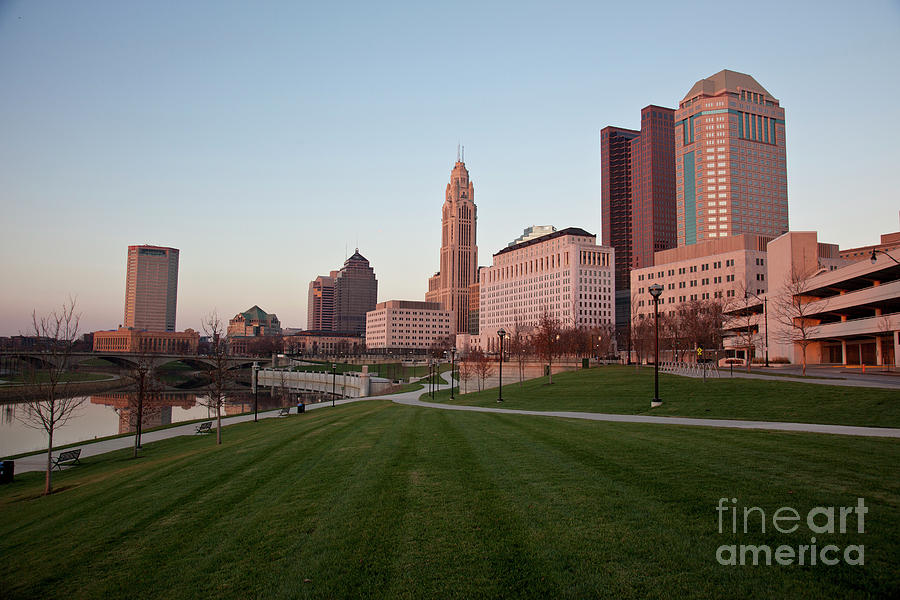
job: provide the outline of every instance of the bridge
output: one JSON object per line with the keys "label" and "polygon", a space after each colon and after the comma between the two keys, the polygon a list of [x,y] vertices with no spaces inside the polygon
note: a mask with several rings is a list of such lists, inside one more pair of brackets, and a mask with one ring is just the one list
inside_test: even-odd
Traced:
{"label": "bridge", "polygon": [[293,371],[282,369],[259,369],[258,374],[258,385],[277,389],[282,388],[299,391],[320,392],[329,394],[333,393],[337,396],[345,398],[356,398],[379,394],[392,385],[392,380],[370,375],[366,366],[362,372],[354,372],[334,373],[327,371],[318,372],[302,371]]}
{"label": "bridge", "polygon": [[[214,357],[203,355],[148,353],[107,352],[77,352],[71,353],[28,351],[1,351],[0,358],[6,359],[17,359],[30,364],[37,368],[62,367],[67,369],[75,367],[91,359],[103,359],[124,369],[132,368],[143,362],[149,362],[154,369],[169,363],[179,361],[200,370],[212,370],[217,366]],[[254,362],[268,363],[271,359],[243,356],[228,356],[226,360],[227,368],[231,370],[251,367]]]}

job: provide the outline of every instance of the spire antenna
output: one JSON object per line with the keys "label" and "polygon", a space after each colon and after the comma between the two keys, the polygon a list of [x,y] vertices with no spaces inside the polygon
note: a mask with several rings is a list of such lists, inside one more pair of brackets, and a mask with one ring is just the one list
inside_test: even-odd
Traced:
{"label": "spire antenna", "polygon": [[464,164],[464,144],[462,147],[462,156],[461,160]]}
{"label": "spire antenna", "polygon": [[457,162],[460,162],[460,145],[458,141],[457,150]]}

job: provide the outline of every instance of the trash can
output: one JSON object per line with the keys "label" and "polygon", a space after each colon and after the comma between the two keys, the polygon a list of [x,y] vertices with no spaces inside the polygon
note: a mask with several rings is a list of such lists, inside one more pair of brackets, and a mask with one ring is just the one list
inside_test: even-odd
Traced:
{"label": "trash can", "polygon": [[297,407],[297,414],[300,414],[305,412],[305,406],[302,402],[298,402]]}
{"label": "trash can", "polygon": [[0,484],[11,483],[13,482],[14,472],[14,461],[0,461]]}
{"label": "trash can", "polygon": [[589,367],[589,358],[582,358],[582,369],[588,369]]}
{"label": "trash can", "polygon": [[544,365],[544,376],[549,376],[550,374],[550,365]]}

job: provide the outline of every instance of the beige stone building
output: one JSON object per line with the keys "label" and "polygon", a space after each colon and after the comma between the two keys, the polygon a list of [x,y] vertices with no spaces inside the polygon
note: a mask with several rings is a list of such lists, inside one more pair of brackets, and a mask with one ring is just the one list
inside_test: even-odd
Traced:
{"label": "beige stone building", "polygon": [[614,252],[612,248],[596,245],[596,236],[582,229],[572,227],[510,246],[493,255],[493,265],[480,269],[479,340],[470,342],[473,346],[493,351],[498,347],[497,332],[502,328],[511,333],[516,327],[529,328],[536,326],[545,312],[563,327],[613,327],[615,322]]}
{"label": "beige stone building", "polygon": [[179,250],[174,248],[145,245],[128,246],[124,322],[124,327],[150,331],[175,331]]}
{"label": "beige stone building", "polygon": [[103,331],[97,331],[93,333],[93,352],[153,353],[176,354],[198,354],[199,334],[190,328],[182,332],[148,331],[125,327],[121,327],[117,330]]}
{"label": "beige stone building", "polygon": [[439,303],[414,301],[393,300],[377,304],[375,309],[367,313],[366,336],[366,347],[370,350],[404,350],[425,351],[440,341],[449,338],[454,332],[454,314],[450,311],[443,309]]}
{"label": "beige stone building", "polygon": [[256,305],[246,311],[238,314],[233,318],[229,322],[227,333],[229,337],[238,337],[267,336],[280,335],[282,332],[279,320],[276,315],[267,313]]}

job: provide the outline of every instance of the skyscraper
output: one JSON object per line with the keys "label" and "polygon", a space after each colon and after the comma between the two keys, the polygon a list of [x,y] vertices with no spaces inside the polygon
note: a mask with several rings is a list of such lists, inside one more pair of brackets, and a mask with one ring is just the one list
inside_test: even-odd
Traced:
{"label": "skyscraper", "polygon": [[331,271],[330,276],[319,276],[309,284],[307,329],[321,331],[332,330],[334,323],[334,283],[338,271]]}
{"label": "skyscraper", "polygon": [[128,246],[124,326],[151,331],[175,331],[179,250],[173,248],[143,245]]}
{"label": "skyscraper", "polygon": [[788,217],[784,111],[777,100],[750,75],[723,70],[708,78],[697,81],[680,103],[675,116],[676,189],[678,245],[689,245],[712,239],[748,233],[775,238],[788,230]]}
{"label": "skyscraper", "polygon": [[630,312],[630,270],[653,265],[654,253],[676,246],[674,143],[673,109],[650,105],[641,110],[641,131],[609,126],[601,130],[601,185],[602,243],[615,249],[615,275],[617,327],[628,327]]}
{"label": "skyscraper", "polygon": [[368,260],[360,254],[358,248],[352,256],[347,259],[334,280],[334,330],[342,332],[349,332],[364,335],[366,326],[366,313],[374,309],[377,303],[377,280]]}
{"label": "skyscraper", "polygon": [[463,333],[469,331],[469,286],[477,281],[476,208],[474,201],[474,186],[469,177],[469,173],[462,159],[458,156],[445,192],[445,200],[442,210],[442,241],[440,253],[440,271],[429,279],[429,286],[425,298],[428,302],[439,302],[444,310],[448,310],[454,312],[454,325],[452,333]]}

